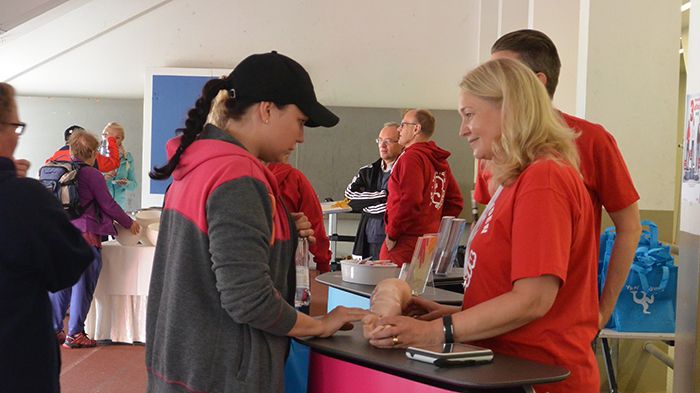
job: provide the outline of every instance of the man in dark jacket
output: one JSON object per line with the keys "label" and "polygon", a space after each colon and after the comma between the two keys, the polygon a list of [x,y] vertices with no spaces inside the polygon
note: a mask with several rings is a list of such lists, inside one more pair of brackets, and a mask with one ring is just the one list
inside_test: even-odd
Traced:
{"label": "man in dark jacket", "polygon": [[398,123],[390,122],[385,124],[376,140],[379,150],[380,159],[371,164],[362,167],[345,190],[345,197],[351,201],[349,203],[354,212],[362,212],[353,250],[353,257],[371,257],[378,259],[381,246],[385,238],[384,223],[384,215],[386,207],[388,180],[395,161],[402,151],[402,147],[398,142],[399,136]]}
{"label": "man in dark jacket", "polygon": [[0,82],[0,218],[0,314],[2,318],[0,325],[0,392],[59,392],[60,352],[51,320],[51,308],[47,291],[56,291],[70,286],[76,282],[85,268],[93,259],[92,251],[83,239],[80,233],[69,221],[58,201],[36,180],[18,177],[12,157],[20,134],[24,131],[25,125],[19,121],[12,86]]}

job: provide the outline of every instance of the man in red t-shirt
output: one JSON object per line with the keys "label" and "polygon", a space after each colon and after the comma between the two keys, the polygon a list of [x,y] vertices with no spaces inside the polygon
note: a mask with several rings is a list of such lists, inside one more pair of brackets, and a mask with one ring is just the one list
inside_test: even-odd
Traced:
{"label": "man in red t-shirt", "polygon": [[[599,328],[603,327],[609,319],[621,290],[626,280],[641,233],[640,218],[637,203],[639,197],[623,158],[613,137],[600,125],[560,112],[561,115],[570,128],[579,134],[576,143],[580,158],[580,169],[593,204],[595,233],[600,233],[602,209],[604,207],[614,224],[616,231],[616,239],[611,256],[605,283],[599,302]],[[561,63],[554,43],[544,34],[538,31],[525,29],[508,33],[497,40],[491,48],[492,58],[509,58],[521,61],[534,71],[539,79],[544,85],[552,98],[557,86]],[[488,203],[494,186],[489,184],[490,176],[483,168],[483,163],[479,162],[474,195],[476,201],[482,204]]]}
{"label": "man in red t-shirt", "polygon": [[389,179],[387,205],[385,216],[386,239],[380,251],[380,258],[390,260],[400,266],[405,263],[410,263],[417,239],[424,234],[438,232],[441,216],[458,216],[464,206],[461,192],[447,161],[450,153],[442,149],[430,140],[435,128],[435,118],[429,111],[422,109],[412,109],[405,112],[399,127],[399,142],[405,149],[396,161]]}

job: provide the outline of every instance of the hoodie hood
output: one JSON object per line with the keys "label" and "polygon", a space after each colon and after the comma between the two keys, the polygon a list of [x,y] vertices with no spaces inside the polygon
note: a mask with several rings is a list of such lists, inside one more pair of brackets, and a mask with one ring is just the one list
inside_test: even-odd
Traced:
{"label": "hoodie hood", "polygon": [[447,159],[451,154],[451,153],[437,146],[432,140],[428,142],[418,142],[413,144],[406,149],[405,152],[413,150],[429,160],[437,171],[443,171],[448,169],[448,164]]}
{"label": "hoodie hood", "polygon": [[[178,164],[172,175],[174,180],[179,180],[183,178],[196,168],[205,162],[222,157],[235,155],[249,158],[256,162],[260,161],[247,151],[236,139],[217,128],[211,125],[207,124],[204,130],[200,135],[184,152],[181,156]],[[166,149],[168,160],[172,158],[180,145],[182,137],[181,135],[169,140],[166,145]],[[261,163],[260,167],[265,167]]]}

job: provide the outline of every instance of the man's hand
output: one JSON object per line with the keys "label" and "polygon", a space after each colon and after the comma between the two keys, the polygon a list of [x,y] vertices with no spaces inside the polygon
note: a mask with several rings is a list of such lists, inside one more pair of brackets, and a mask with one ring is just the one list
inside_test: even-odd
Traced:
{"label": "man's hand", "polygon": [[291,214],[292,218],[294,219],[298,234],[300,238],[307,238],[309,244],[315,244],[316,240],[314,236],[314,231],[310,222],[303,212],[296,212]]}
{"label": "man's hand", "polygon": [[14,163],[16,170],[17,173],[17,177],[26,177],[27,175],[28,170],[30,166],[31,165],[29,161],[25,159],[14,159]]}
{"label": "man's hand", "polygon": [[396,245],[397,241],[391,239],[387,236],[385,241],[386,247],[388,251],[392,250]]}

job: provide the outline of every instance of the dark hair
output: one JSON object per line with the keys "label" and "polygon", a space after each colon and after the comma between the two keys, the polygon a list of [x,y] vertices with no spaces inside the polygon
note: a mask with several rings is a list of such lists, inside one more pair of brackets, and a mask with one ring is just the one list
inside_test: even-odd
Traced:
{"label": "dark hair", "polygon": [[521,61],[524,63],[536,73],[542,72],[547,78],[546,88],[550,97],[553,97],[558,83],[561,63],[556,46],[548,36],[538,30],[523,29],[506,34],[498,39],[493,45],[491,49],[491,53],[502,51],[509,51],[517,53]]}
{"label": "dark hair", "polygon": [[78,125],[73,125],[69,127],[64,131],[64,139],[68,144],[68,141],[73,132],[78,131],[82,131],[86,130],[82,127]]}
{"label": "dark hair", "polygon": [[14,110],[16,104],[14,99],[15,95],[15,91],[13,87],[6,83],[0,83],[0,121],[4,121],[7,115]]}
{"label": "dark hair", "polygon": [[[223,90],[227,91],[230,88],[228,78],[221,79],[212,79],[205,84],[200,95],[193,108],[188,111],[187,118],[185,122],[185,128],[180,128],[176,130],[176,134],[182,134],[180,145],[175,153],[165,165],[160,167],[155,167],[149,172],[149,177],[156,180],[163,180],[169,178],[172,173],[178,165],[180,158],[185,149],[194,142],[203,129],[212,106],[212,102],[217,95]],[[246,101],[228,97],[224,103],[227,117],[234,120],[239,120],[255,102]]]}

